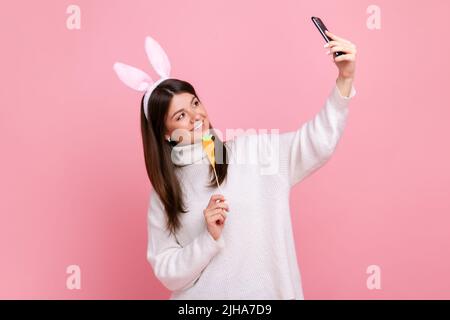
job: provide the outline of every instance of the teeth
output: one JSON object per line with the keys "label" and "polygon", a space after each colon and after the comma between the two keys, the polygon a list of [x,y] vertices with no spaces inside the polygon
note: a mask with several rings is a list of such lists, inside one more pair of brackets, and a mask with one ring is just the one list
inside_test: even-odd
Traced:
{"label": "teeth", "polygon": [[202,121],[198,121],[197,123],[196,121],[196,124],[194,128],[194,130],[196,130],[201,127],[203,122]]}

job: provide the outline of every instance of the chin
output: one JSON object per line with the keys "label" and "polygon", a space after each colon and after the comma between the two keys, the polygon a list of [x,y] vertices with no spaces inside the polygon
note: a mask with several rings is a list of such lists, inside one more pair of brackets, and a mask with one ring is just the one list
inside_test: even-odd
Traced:
{"label": "chin", "polygon": [[199,131],[194,134],[193,132],[191,135],[191,142],[196,142],[201,141],[204,134],[203,132]]}

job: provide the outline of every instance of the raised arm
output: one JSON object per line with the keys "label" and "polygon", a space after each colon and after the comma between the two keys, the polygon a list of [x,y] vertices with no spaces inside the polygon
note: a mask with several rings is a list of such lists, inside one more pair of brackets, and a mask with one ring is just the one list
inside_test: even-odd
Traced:
{"label": "raised arm", "polygon": [[288,170],[284,170],[288,177],[290,185],[292,186],[301,181],[322,166],[332,155],[342,135],[346,122],[349,111],[348,105],[350,100],[355,96],[356,91],[352,84],[349,98],[342,96],[337,85],[335,85],[326,100],[325,104],[313,119],[305,123],[296,131],[280,134],[280,139],[279,146],[280,150],[281,164]]}

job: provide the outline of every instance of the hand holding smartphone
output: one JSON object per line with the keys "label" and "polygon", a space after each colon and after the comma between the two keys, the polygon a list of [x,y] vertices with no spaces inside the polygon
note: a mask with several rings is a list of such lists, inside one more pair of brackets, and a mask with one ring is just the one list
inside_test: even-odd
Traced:
{"label": "hand holding smartphone", "polygon": [[[327,43],[331,41],[333,40],[327,36],[325,32],[329,30],[327,28],[320,18],[312,16],[311,18],[315,26],[316,26],[320,33],[326,41]],[[339,51],[334,53],[335,57],[345,54],[345,53]]]}

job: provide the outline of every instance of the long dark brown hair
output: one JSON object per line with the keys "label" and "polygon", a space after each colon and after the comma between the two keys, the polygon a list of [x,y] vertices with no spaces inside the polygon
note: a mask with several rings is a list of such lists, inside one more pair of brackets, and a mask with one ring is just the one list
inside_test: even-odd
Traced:
{"label": "long dark brown hair", "polygon": [[[175,234],[180,227],[180,223],[179,214],[188,212],[185,205],[181,187],[175,172],[176,168],[171,159],[171,154],[172,148],[177,142],[168,142],[165,138],[165,121],[171,100],[174,95],[182,93],[189,93],[193,95],[200,101],[201,101],[192,85],[185,81],[171,78],[163,81],[153,90],[147,106],[144,106],[144,100],[142,97],[141,106],[141,130],[145,162],[147,173],[150,181],[154,190],[158,194],[160,199],[164,206],[167,217],[167,228],[169,232]],[[216,161],[215,168],[220,186],[227,176],[228,165],[227,145],[220,140],[218,136],[214,134],[214,130],[209,130],[213,134]],[[211,188],[216,187],[216,182],[212,166],[209,166],[209,170],[211,179],[207,186]],[[144,108],[148,108],[149,121],[145,118]],[[214,128],[210,123],[210,129]],[[204,203],[206,208],[207,202]]]}

